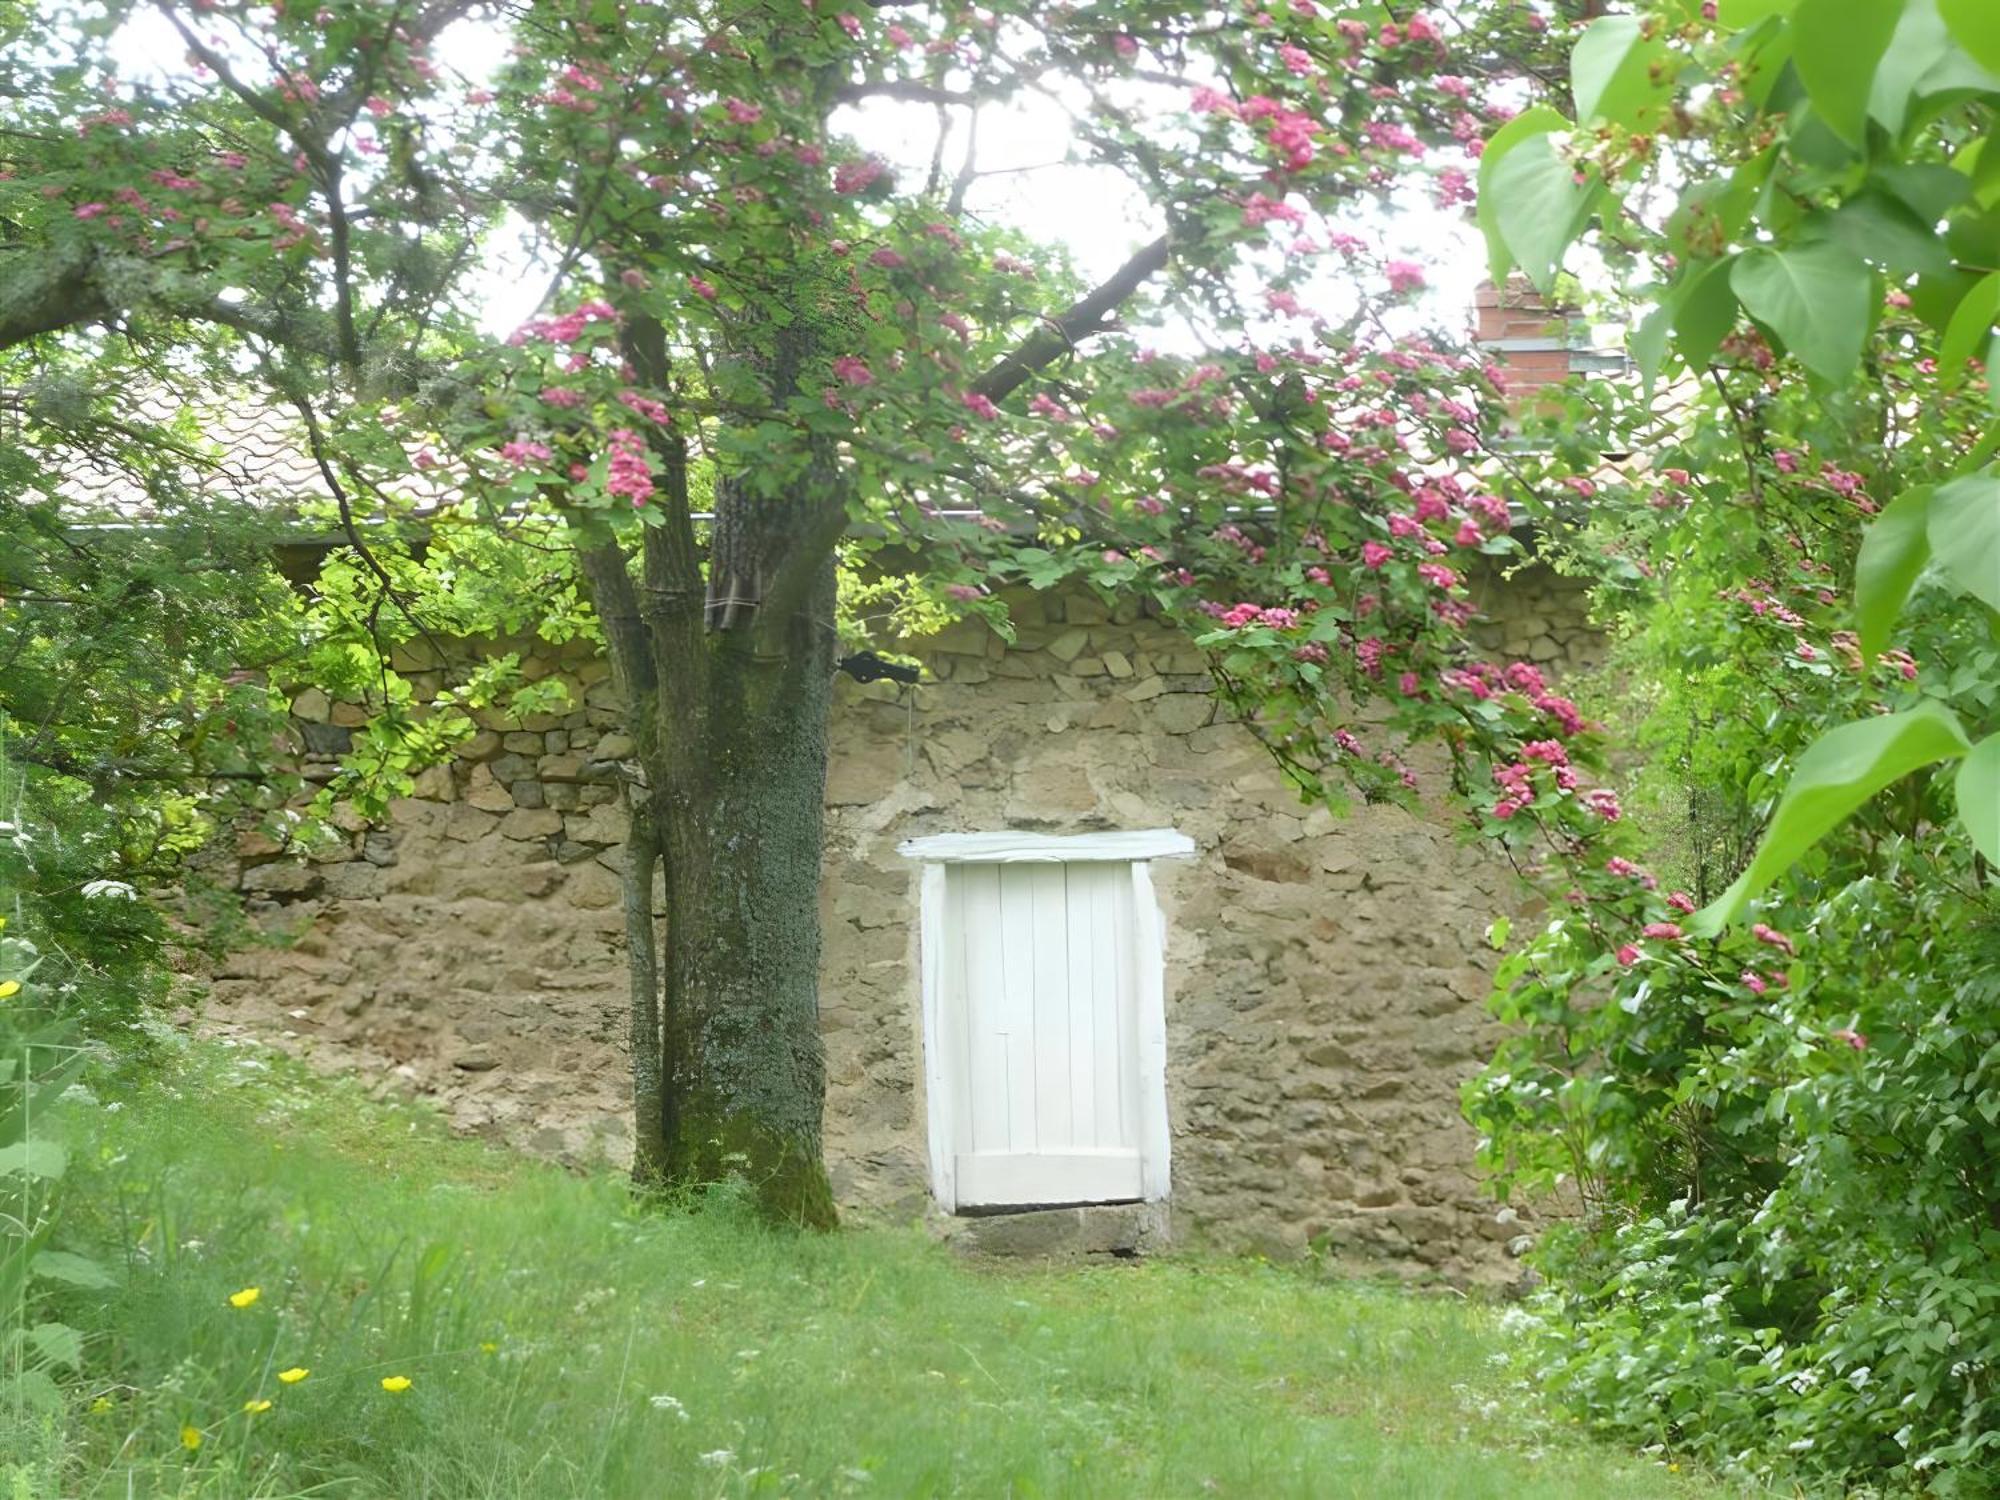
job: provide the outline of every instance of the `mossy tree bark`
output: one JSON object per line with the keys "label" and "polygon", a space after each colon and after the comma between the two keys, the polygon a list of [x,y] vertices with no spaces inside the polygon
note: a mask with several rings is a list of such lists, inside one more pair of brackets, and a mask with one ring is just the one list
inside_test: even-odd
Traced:
{"label": "mossy tree bark", "polygon": [[[682,440],[665,434],[652,440],[661,493],[635,559],[600,525],[578,520],[579,558],[597,608],[637,754],[627,788],[632,821],[625,886],[630,981],[636,1180],[648,1187],[698,1186],[742,1176],[772,1220],[826,1228],[836,1217],[820,1151],[825,1072],[816,997],[820,944],[818,900],[829,711],[835,667],[834,549],[848,517],[844,474],[829,449],[781,494],[753,488],[750,475],[719,475],[706,548],[697,543],[687,491],[687,454]],[[642,321],[627,329],[624,351],[649,385],[666,387],[662,332]]]}

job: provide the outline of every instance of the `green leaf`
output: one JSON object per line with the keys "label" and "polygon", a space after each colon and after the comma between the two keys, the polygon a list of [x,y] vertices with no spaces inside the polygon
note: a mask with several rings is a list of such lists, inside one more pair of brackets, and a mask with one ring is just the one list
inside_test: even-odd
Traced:
{"label": "green leaf", "polygon": [[1737,314],[1737,299],[1732,287],[1731,258],[1712,263],[1692,282],[1675,318],[1675,329],[1680,354],[1691,371],[1704,371],[1716,350],[1735,325]]}
{"label": "green leaf", "polygon": [[115,1285],[115,1277],[96,1261],[70,1252],[47,1251],[36,1255],[30,1268],[36,1276],[85,1289],[105,1289]]}
{"label": "green leaf", "polygon": [[1996,315],[2000,310],[2000,272],[1983,277],[1967,292],[1954,311],[1939,346],[1938,373],[1940,384],[1946,390],[1956,389],[1965,379],[1967,364],[1975,352],[1987,343]]}
{"label": "green leaf", "polygon": [[1720,0],[1718,19],[1723,26],[1735,29],[1744,29],[1770,16],[1787,13],[1796,5],[1796,0]]}
{"label": "green leaf", "polygon": [[1927,529],[1930,548],[1943,570],[1965,591],[1992,608],[2000,611],[2000,478],[1986,474],[1957,479],[1939,487],[1930,502]]}
{"label": "green leaf", "polygon": [[1867,111],[1893,136],[1901,134],[1906,122],[1910,98],[1928,73],[1951,51],[1950,41],[1936,8],[1936,0],[1907,0],[1892,40],[1878,66],[1871,85]]}
{"label": "green leaf", "polygon": [[1895,33],[1903,0],[1799,0],[1790,22],[1794,37],[1794,65],[1819,117],[1848,143],[1860,146],[1865,138],[1871,89],[1875,72]]}
{"label": "green leaf", "polygon": [[1940,703],[1928,699],[1916,709],[1839,726],[1823,735],[1800,756],[1752,863],[1724,894],[1695,916],[1693,927],[1699,933],[1712,936],[1739,914],[1743,907],[1827,834],[1881,790],[1918,768],[1964,755],[1971,747],[1956,717]]}
{"label": "green leaf", "polygon": [[29,1340],[47,1363],[74,1371],[81,1366],[83,1354],[83,1337],[78,1331],[60,1323],[49,1322],[38,1324],[29,1330]]}
{"label": "green leaf", "polygon": [[2000,72],[2000,6],[1995,6],[1991,0],[1939,0],[1938,10],[1954,39],[1985,68]]}
{"label": "green leaf", "polygon": [[1546,106],[1539,105],[1527,109],[1503,125],[1487,140],[1480,159],[1477,187],[1476,214],[1488,246],[1490,275],[1496,284],[1502,284],[1515,261],[1499,228],[1496,199],[1492,190],[1493,176],[1499,165],[1522,142],[1551,131],[1569,128],[1570,122],[1558,112]]}
{"label": "green leaf", "polygon": [[1548,293],[1567,248],[1581,230],[1596,200],[1596,185],[1593,181],[1576,182],[1576,168],[1559,156],[1546,133],[1519,142],[1494,169],[1489,179],[1493,219],[1510,255],[1539,290]]}
{"label": "green leaf", "polygon": [[0,1147],[0,1176],[15,1173],[47,1179],[56,1179],[62,1176],[67,1164],[66,1152],[58,1143],[44,1138],[34,1138],[14,1142]]}
{"label": "green leaf", "polygon": [[1914,165],[1888,166],[1877,169],[1873,177],[1912,208],[1921,220],[1933,226],[1970,195],[1973,185],[1966,175],[1934,162]]}
{"label": "green leaf", "polygon": [[1975,847],[1989,863],[2000,866],[2000,733],[1984,738],[1966,757],[1954,779],[1958,818],[1967,831]]}
{"label": "green leaf", "polygon": [[1926,527],[1933,486],[1918,486],[1902,493],[1876,516],[1863,538],[1857,555],[1855,591],[1859,641],[1864,658],[1872,659],[1885,647],[1893,624],[1930,555]]}
{"label": "green leaf", "polygon": [[1932,275],[1946,274],[1952,267],[1952,261],[1935,229],[1921,220],[1905,203],[1885,192],[1866,190],[1845,201],[1825,223],[1832,236],[1854,253],[1889,270]]}
{"label": "green leaf", "polygon": [[1656,36],[1644,36],[1640,19],[1626,14],[1600,17],[1583,32],[1571,54],[1571,77],[1578,122],[1601,120],[1630,127],[1637,125],[1665,99],[1670,84],[1664,76],[1665,44]]}
{"label": "green leaf", "polygon": [[1650,394],[1665,358],[1667,340],[1678,311],[1678,299],[1670,295],[1661,301],[1633,331],[1628,344],[1633,359],[1640,371],[1645,390]]}
{"label": "green leaf", "polygon": [[1752,316],[1775,332],[1813,373],[1834,384],[1844,383],[1858,364],[1871,322],[1873,282],[1867,266],[1846,249],[1829,242],[1815,242],[1784,249],[1755,249],[1736,260],[1730,285]]}

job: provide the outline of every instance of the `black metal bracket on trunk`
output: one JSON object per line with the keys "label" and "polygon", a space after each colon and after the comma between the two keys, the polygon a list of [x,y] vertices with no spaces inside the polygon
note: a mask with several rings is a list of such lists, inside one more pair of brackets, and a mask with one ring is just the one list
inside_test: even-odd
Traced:
{"label": "black metal bracket on trunk", "polygon": [[887,678],[905,684],[915,684],[921,681],[921,668],[890,662],[871,652],[862,652],[839,659],[836,663],[837,670],[845,672],[859,682],[866,683]]}

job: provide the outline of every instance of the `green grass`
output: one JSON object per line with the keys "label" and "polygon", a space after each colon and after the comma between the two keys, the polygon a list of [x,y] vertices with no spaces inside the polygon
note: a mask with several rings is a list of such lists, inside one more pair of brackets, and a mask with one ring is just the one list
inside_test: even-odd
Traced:
{"label": "green grass", "polygon": [[[697,1213],[635,1213],[616,1181],[582,1179],[445,1135],[427,1116],[381,1106],[270,1059],[199,1048],[173,1073],[98,1116],[69,1231],[132,1263],[124,1286],[60,1308],[68,1322],[93,1329],[60,1488],[84,1496],[590,1497],[895,1496],[1590,1497],[1720,1494],[1654,1460],[1592,1447],[1544,1418],[1496,1366],[1496,1310],[1255,1263],[1194,1259],[1047,1270],[969,1264],[912,1228],[801,1238],[763,1231],[728,1204]],[[255,1305],[233,1309],[229,1294],[256,1286]],[[288,1387],[275,1374],[296,1364],[312,1374]],[[380,1386],[391,1374],[412,1381],[401,1395]]]}

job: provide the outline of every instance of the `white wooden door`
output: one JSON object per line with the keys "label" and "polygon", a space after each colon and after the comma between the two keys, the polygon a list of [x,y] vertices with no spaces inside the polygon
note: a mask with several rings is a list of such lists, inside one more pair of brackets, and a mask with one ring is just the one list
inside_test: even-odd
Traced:
{"label": "white wooden door", "polygon": [[1145,1078],[1140,1020],[1140,934],[1132,863],[1103,861],[952,864],[944,867],[935,1034],[926,1043],[942,1051],[932,1072],[946,1097],[930,1101],[943,1115],[956,1206],[1047,1205],[1133,1200],[1144,1196],[1142,1153]]}

